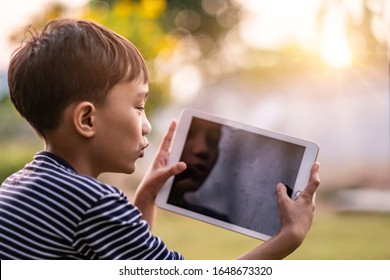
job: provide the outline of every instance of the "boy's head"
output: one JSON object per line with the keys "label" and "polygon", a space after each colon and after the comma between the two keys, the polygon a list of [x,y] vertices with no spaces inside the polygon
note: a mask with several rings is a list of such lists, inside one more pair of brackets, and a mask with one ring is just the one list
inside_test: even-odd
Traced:
{"label": "boy's head", "polygon": [[8,80],[11,99],[18,111],[41,136],[57,128],[65,108],[69,105],[76,102],[88,101],[99,107],[104,104],[108,92],[116,85],[122,81],[130,81],[141,79],[144,83],[148,83],[148,73],[144,60],[135,46],[129,41],[104,27],[89,21],[66,19],[68,20],[55,20],[48,23],[41,32],[31,32],[32,36],[22,44],[20,48],[15,51],[11,59],[8,74]]}
{"label": "boy's head", "polygon": [[74,20],[54,20],[46,25],[41,32],[33,34],[12,56],[9,68],[8,76],[10,95],[15,106],[20,113],[45,140],[45,149],[61,157],[73,166],[78,173],[96,177],[103,172],[133,173],[136,167],[136,161],[143,155],[148,143],[146,136],[152,128],[146,117],[144,109],[148,94],[148,73],[144,60],[134,45],[124,38],[104,27],[88,21]]}

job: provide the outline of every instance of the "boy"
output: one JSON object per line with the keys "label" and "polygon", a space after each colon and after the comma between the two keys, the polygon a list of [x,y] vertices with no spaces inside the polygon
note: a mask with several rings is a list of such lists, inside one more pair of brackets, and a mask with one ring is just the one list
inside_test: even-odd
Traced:
{"label": "boy", "polygon": [[[144,60],[133,44],[104,27],[88,21],[66,20],[54,20],[46,25],[41,33],[33,35],[11,58],[8,76],[10,96],[16,108],[45,142],[45,150],[37,153],[32,162],[5,180],[0,189],[0,259],[183,259],[182,255],[167,248],[162,241],[151,234],[154,218],[154,200],[159,190],[167,179],[186,170],[186,164],[180,161],[171,167],[165,166],[175,125],[173,121],[152,164],[137,190],[133,204],[129,203],[123,193],[116,188],[99,182],[96,178],[103,172],[133,173],[136,167],[136,160],[143,157],[145,148],[149,145],[145,136],[152,130],[145,114],[144,108],[148,95],[148,73]],[[303,241],[311,225],[314,207],[314,195],[319,183],[319,164],[314,164],[307,188],[296,201],[289,200],[284,186],[278,185],[276,190],[280,207],[282,230],[271,239],[241,257],[243,259],[281,259],[295,250]]]}

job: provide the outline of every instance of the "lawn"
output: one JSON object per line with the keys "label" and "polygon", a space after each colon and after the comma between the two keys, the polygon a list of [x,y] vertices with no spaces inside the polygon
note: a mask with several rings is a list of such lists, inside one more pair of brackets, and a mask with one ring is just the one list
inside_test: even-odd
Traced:
{"label": "lawn", "polygon": [[[390,259],[390,214],[361,214],[357,213],[351,214],[321,213],[316,216],[311,230],[303,245],[286,259],[313,259],[322,260],[329,259],[333,260],[356,259],[366,260],[371,259]],[[154,233],[162,238],[171,249],[179,251],[188,259],[231,259],[242,254],[261,243],[261,241],[204,223],[161,210],[159,210]]]}

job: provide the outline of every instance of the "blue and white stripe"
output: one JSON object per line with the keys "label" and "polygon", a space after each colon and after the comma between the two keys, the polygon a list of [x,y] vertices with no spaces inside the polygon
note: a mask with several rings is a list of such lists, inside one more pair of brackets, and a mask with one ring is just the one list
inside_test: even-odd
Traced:
{"label": "blue and white stripe", "polygon": [[146,222],[141,219],[141,213],[136,207],[129,203],[124,193],[114,187],[100,182],[93,178],[79,175],[65,162],[51,153],[41,152],[35,156],[33,161],[22,170],[12,175],[1,184],[0,193],[0,259],[183,259],[179,253],[167,249],[164,243],[158,238],[152,235]]}

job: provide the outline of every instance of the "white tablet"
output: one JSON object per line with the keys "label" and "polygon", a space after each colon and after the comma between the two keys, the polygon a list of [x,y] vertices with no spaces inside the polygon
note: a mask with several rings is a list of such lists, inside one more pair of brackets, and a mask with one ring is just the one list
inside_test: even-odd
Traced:
{"label": "white tablet", "polygon": [[281,182],[288,186],[290,198],[295,199],[305,187],[309,179],[311,168],[316,159],[319,149],[318,145],[312,142],[247,125],[191,109],[184,109],[181,113],[173,140],[168,165],[183,161],[187,164],[187,169],[182,173],[169,179],[157,196],[156,203],[158,207],[266,241],[280,230],[280,221],[275,189],[277,184]]}

